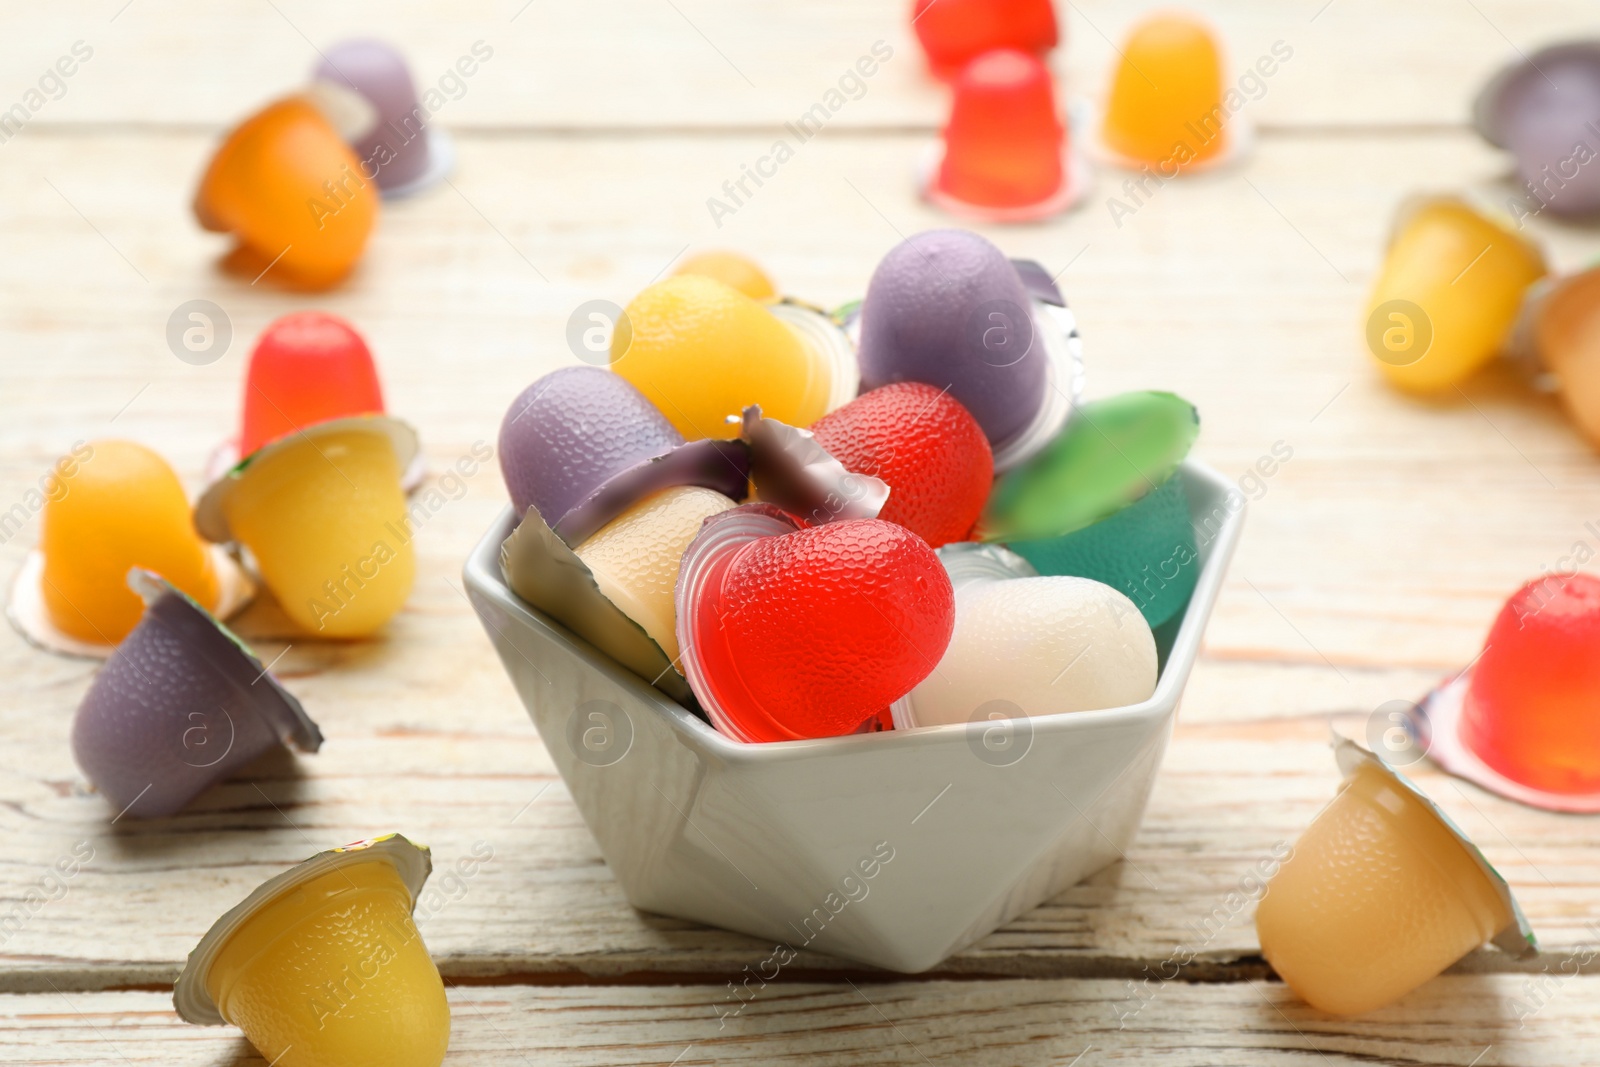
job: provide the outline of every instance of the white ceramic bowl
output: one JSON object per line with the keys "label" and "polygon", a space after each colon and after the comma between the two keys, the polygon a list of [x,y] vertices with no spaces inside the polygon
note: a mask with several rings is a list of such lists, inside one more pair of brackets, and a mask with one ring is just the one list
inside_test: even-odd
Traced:
{"label": "white ceramic bowl", "polygon": [[498,557],[512,520],[509,507],[466,561],[464,578],[475,609],[606,860],[635,908],[747,933],[769,943],[752,947],[752,962],[785,959],[773,946],[814,950],[899,972],[921,972],[1117,859],[1135,836],[1190,671],[1243,521],[1243,498],[1226,479],[1191,461],[1181,468],[1204,564],[1193,597],[1165,652],[1157,690],[1144,704],[1108,710],[775,744],[744,744],[731,740],[518,598],[505,584]]}

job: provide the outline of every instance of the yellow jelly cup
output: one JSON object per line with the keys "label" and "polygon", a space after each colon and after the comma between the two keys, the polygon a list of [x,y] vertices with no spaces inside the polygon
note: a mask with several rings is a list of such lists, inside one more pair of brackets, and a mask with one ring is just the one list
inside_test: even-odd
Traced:
{"label": "yellow jelly cup", "polygon": [[1495,356],[1509,336],[1529,287],[1547,272],[1541,251],[1529,240],[1458,198],[1425,198],[1401,206],[1383,266],[1367,307],[1364,332],[1367,348],[1389,381],[1402,389],[1432,393],[1457,385]]}
{"label": "yellow jelly cup", "polygon": [[411,918],[416,899],[432,868],[429,850],[395,834],[323,852],[267,881],[215,923],[192,952],[173,992],[178,1016],[195,1025],[237,1025],[267,1061],[279,1067],[436,1067],[443,1060],[450,1036],[450,1015],[442,981]]}
{"label": "yellow jelly cup", "polygon": [[707,518],[736,506],[734,501],[712,489],[688,486],[667,489],[644,498],[593,535],[575,550],[576,556],[589,568],[601,592],[649,635],[672,661],[678,659],[674,591],[683,555]]}
{"label": "yellow jelly cup", "polygon": [[365,637],[382,627],[402,606],[414,581],[415,561],[401,476],[418,451],[415,431],[397,419],[373,415],[332,420],[293,432],[259,449],[207,490],[196,509],[195,525],[204,537],[217,542],[237,541],[249,550],[262,577],[292,621],[309,634],[334,638]]}
{"label": "yellow jelly cup", "polygon": [[1256,926],[1263,955],[1293,991],[1315,1008],[1338,1016],[1373,1011],[1405,995],[1487,941],[1515,956],[1534,954],[1535,939],[1505,882],[1463,833],[1416,787],[1351,740],[1338,739],[1334,747],[1345,780],[1336,796],[1317,816],[1269,884],[1256,912]]}

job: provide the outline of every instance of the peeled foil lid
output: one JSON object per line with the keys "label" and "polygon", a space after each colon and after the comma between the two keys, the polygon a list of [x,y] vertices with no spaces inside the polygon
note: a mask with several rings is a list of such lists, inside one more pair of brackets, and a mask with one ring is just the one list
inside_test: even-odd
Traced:
{"label": "peeled foil lid", "polygon": [[324,739],[319,727],[308,715],[300,701],[283,686],[242,639],[184,592],[155,572],[136,567],[128,571],[127,583],[145,602],[148,607],[168,596],[187,606],[186,633],[181,635],[192,650],[224,677],[235,681],[246,696],[249,706],[269,725],[280,740],[308,753],[318,752]]}
{"label": "peeled foil lid", "polygon": [[230,936],[265,906],[290,889],[337,870],[371,862],[387,862],[395,868],[410,895],[412,909],[433,867],[428,846],[415,844],[397,832],[324,851],[267,880],[217,920],[190,954],[184,969],[174,986],[173,1002],[179,1016],[189,1023],[214,1027],[226,1023],[205,985],[208,973]]}
{"label": "peeled foil lid", "polygon": [[588,567],[546,523],[536,508],[531,506],[501,547],[502,574],[513,592],[676,701],[692,707],[693,695],[688,682],[650,635],[603,594]]}
{"label": "peeled foil lid", "polygon": [[752,463],[749,447],[741,440],[703,439],[681,444],[662,454],[645,460],[610,477],[586,498],[571,508],[557,520],[553,528],[556,534],[570,546],[577,547],[644,497],[662,490],[683,486],[698,486],[714,490],[735,501],[743,500],[748,492]]}
{"label": "peeled foil lid", "polygon": [[876,518],[889,498],[891,488],[877,477],[850,472],[817,442],[811,431],[763,417],[758,405],[744,408],[740,434],[751,450],[753,479],[760,501],[775,505],[815,526],[843,520]]}
{"label": "peeled foil lid", "polygon": [[233,536],[226,518],[225,501],[249,475],[251,467],[262,458],[308,442],[315,448],[320,439],[352,431],[382,434],[390,441],[398,461],[399,470],[404,473],[415,461],[420,447],[417,432],[406,423],[390,416],[372,414],[330,420],[293,431],[265,445],[242,460],[205,490],[195,508],[194,525],[203,538],[221,544],[232,542]]}
{"label": "peeled foil lid", "polygon": [[[6,606],[6,614],[13,627],[31,643],[43,650],[62,655],[99,660],[109,659],[115,652],[117,644],[83,641],[58,628],[50,617],[43,596],[44,554],[36,548],[29,552],[13,581]],[[257,584],[222,544],[205,545],[218,580],[218,603],[208,608],[198,605],[201,610],[222,619],[233,617],[249,604],[257,592]]]}
{"label": "peeled foil lid", "polygon": [[1469,856],[1488,879],[1512,919],[1490,940],[1497,948],[1515,958],[1528,958],[1537,954],[1537,943],[1535,935],[1506,881],[1488,861],[1477,847],[1446,813],[1411,781],[1356,742],[1334,733],[1332,742],[1337,762],[1343,776],[1349,780],[1361,766],[1370,765],[1416,797],[1444,828],[1462,844]]}
{"label": "peeled foil lid", "polygon": [[1506,777],[1487,764],[1466,745],[1461,735],[1461,719],[1471,676],[1470,669],[1441,684],[1409,710],[1407,724],[1417,748],[1442,769],[1501,796],[1542,810],[1589,814],[1600,813],[1600,793],[1586,794],[1552,793],[1525,785]]}

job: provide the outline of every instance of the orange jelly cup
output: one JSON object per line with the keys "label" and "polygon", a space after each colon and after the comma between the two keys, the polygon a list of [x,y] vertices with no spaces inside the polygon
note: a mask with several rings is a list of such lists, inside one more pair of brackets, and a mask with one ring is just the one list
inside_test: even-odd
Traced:
{"label": "orange jelly cup", "polygon": [[1108,149],[1132,162],[1159,166],[1167,178],[1189,166],[1220,158],[1231,145],[1230,113],[1224,105],[1221,48],[1212,30],[1201,19],[1183,12],[1170,11],[1153,14],[1138,25],[1124,43],[1113,78],[1099,136]]}
{"label": "orange jelly cup", "polygon": [[1338,1016],[1373,1011],[1404,996],[1488,940],[1516,956],[1533,953],[1534,939],[1504,881],[1459,830],[1416,788],[1352,741],[1339,740],[1335,748],[1345,780],[1334,798],[1316,817],[1270,882],[1257,910],[1256,927],[1263,955],[1289,986],[1313,1007]]}
{"label": "orange jelly cup", "polygon": [[1533,328],[1534,343],[1541,362],[1559,381],[1562,401],[1573,420],[1592,445],[1600,449],[1600,266],[1558,281],[1543,301],[1537,312]]}
{"label": "orange jelly cup", "polygon": [[279,274],[292,284],[310,289],[331,286],[349,273],[361,256],[377,218],[380,195],[376,183],[364,173],[360,161],[319,109],[306,98],[290,97],[267,106],[232,131],[209,163],[195,197],[194,210],[199,223],[208,230],[232,233],[246,252],[250,270]]}
{"label": "orange jelly cup", "polygon": [[450,1035],[450,1013],[442,982],[412,919],[415,900],[432,867],[428,851],[396,834],[321,853],[268,881],[214,924],[194,951],[174,988],[174,1003],[181,1018],[200,1025],[236,1024],[264,1058],[278,1067],[437,1067],[444,1058]]}

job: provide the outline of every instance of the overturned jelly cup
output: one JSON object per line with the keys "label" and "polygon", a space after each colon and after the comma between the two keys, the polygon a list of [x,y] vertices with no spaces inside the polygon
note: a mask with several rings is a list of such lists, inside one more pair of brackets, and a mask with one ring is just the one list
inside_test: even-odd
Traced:
{"label": "overturned jelly cup", "polygon": [[1532,955],[1535,941],[1505,882],[1464,835],[1414,786],[1354,742],[1340,739],[1335,750],[1346,780],[1333,800],[1317,815],[1268,885],[1255,917],[1263,955],[1290,987],[1316,1009],[1342,1016],[1372,1011],[1403,996],[1488,940],[1512,955]]}
{"label": "overturned jelly cup", "polygon": [[367,636],[381,627],[402,607],[414,580],[415,558],[401,474],[417,451],[416,433],[400,421],[378,415],[334,420],[296,431],[253,454],[207,490],[196,509],[195,524],[203,536],[219,543],[237,541],[250,550],[262,577],[292,621],[310,634],[338,638]]}
{"label": "overturned jelly cup", "polygon": [[346,40],[327,49],[314,71],[314,91],[332,86],[358,96],[367,105],[349,126],[341,130],[360,160],[363,173],[372,176],[387,197],[403,196],[426,188],[442,180],[454,162],[454,145],[442,131],[430,124],[428,111],[422,106],[405,59],[393,46],[373,38]]}
{"label": "overturned jelly cup", "polygon": [[266,1060],[281,1067],[436,1067],[443,1060],[450,1037],[450,1014],[441,979],[411,916],[417,897],[431,870],[430,852],[397,834],[324,852],[269,880],[216,922],[191,954],[173,993],[178,1016],[196,1025],[237,1025]]}
{"label": "overturned jelly cup", "polygon": [[118,812],[136,817],[159,817],[173,814],[206,789],[271,750],[287,744],[311,753],[321,747],[322,735],[300,705],[237,638],[195,602],[154,573],[134,569],[127,576],[128,584],[148,600],[144,617],[100,671],[81,702],[72,726],[72,746],[78,766]]}

